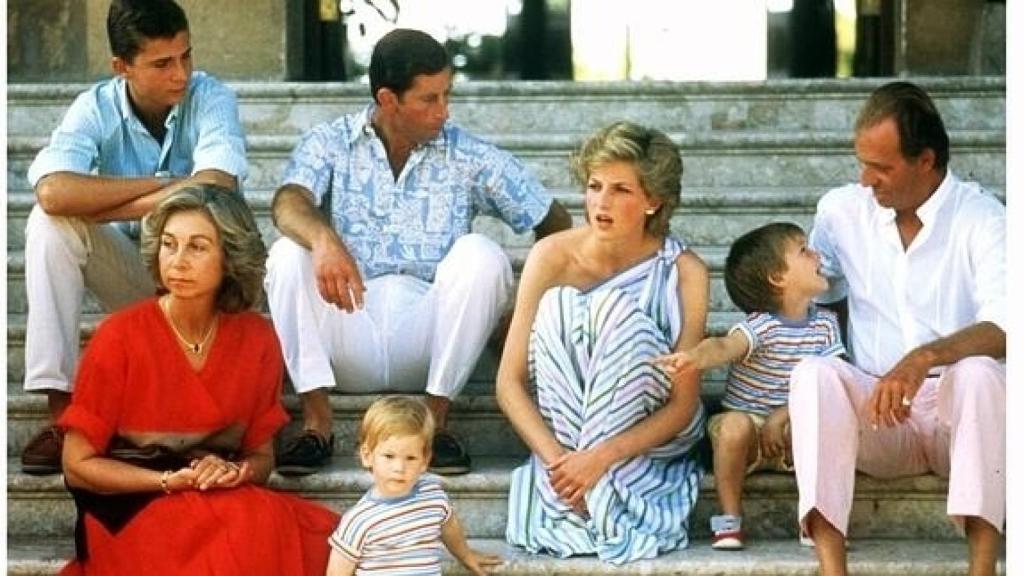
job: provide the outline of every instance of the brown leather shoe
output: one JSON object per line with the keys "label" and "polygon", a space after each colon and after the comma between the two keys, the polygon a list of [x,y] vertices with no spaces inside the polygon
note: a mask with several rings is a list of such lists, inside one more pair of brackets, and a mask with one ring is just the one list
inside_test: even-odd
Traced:
{"label": "brown leather shoe", "polygon": [[40,431],[26,446],[21,456],[22,471],[27,474],[38,475],[56,474],[61,472],[61,461],[64,436],[64,432],[52,425]]}

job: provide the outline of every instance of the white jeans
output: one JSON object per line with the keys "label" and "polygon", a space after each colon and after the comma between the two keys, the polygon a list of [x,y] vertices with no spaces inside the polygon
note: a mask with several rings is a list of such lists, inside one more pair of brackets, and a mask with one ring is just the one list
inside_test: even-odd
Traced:
{"label": "white jeans", "polygon": [[469,234],[459,238],[438,267],[433,285],[408,275],[387,275],[367,280],[363,309],[348,313],[325,302],[319,294],[313,274],[311,253],[288,238],[278,239],[271,248],[267,262],[266,290],[273,322],[283,349],[286,365],[297,393],[337,385],[346,393],[397,392],[426,392],[435,396],[454,397],[467,382],[479,356],[512,295],[513,279],[510,263],[499,245],[481,234]]}
{"label": "white jeans", "polygon": [[151,275],[142,263],[138,246],[115,225],[90,223],[78,218],[49,216],[37,204],[30,213],[25,232],[25,281],[29,310],[27,318],[25,350],[25,391],[53,390],[72,392],[79,351],[79,327],[83,298],[87,288],[111,311],[153,294],[155,290]]}

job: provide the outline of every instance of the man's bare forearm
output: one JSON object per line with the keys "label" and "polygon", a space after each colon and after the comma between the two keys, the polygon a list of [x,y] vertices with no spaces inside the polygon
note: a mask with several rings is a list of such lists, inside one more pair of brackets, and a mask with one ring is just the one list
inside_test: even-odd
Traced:
{"label": "man's bare forearm", "polygon": [[190,184],[216,184],[237,191],[237,179],[229,173],[214,169],[201,170],[192,176],[170,182],[154,177],[124,178],[107,176],[85,175],[67,172],[52,173],[42,178],[36,185],[37,200],[44,211],[51,215],[79,217],[94,221],[104,221],[140,218],[146,214],[168,193]]}
{"label": "man's bare forearm", "polygon": [[220,170],[210,169],[201,171],[187,178],[178,179],[163,187],[138,197],[118,206],[89,215],[87,219],[96,222],[104,222],[120,220],[132,220],[141,218],[150,212],[165,198],[175,192],[192,185],[210,184],[219,186],[232,191],[237,191],[237,179],[233,176]]}
{"label": "man's bare forearm", "polygon": [[116,208],[158,190],[162,187],[161,181],[154,177],[131,178],[85,175],[67,172],[57,172],[45,176],[37,182],[35,189],[37,199],[42,209],[48,214],[56,216],[89,217],[104,211]]}
{"label": "man's bare forearm", "polygon": [[313,245],[327,238],[334,238],[340,243],[340,237],[316,207],[311,193],[306,189],[296,185],[285,185],[277,190],[273,201],[272,210],[274,224],[281,233],[307,249],[312,249]]}
{"label": "man's bare forearm", "polygon": [[1006,357],[1006,336],[1004,331],[992,322],[980,322],[964,328],[946,337],[938,339],[917,348],[910,352],[908,356],[917,355],[926,361],[931,367],[948,365],[970,356],[987,356],[998,359]]}

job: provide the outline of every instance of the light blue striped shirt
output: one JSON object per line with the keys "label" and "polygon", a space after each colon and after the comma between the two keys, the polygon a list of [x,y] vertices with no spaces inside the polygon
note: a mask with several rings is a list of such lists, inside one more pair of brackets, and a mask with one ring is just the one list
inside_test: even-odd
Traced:
{"label": "light blue striped shirt", "polygon": [[447,122],[436,138],[414,149],[396,181],[383,144],[370,123],[374,109],[372,104],[363,110],[314,127],[297,144],[283,178],[283,184],[296,184],[311,191],[319,205],[330,192],[332,223],[358,262],[365,279],[387,274],[410,274],[432,283],[437,267],[457,239],[471,231],[472,221],[479,213],[500,218],[519,234],[537,226],[546,215],[553,200],[536,178],[513,156]]}
{"label": "light blue striped shirt", "polygon": [[788,403],[789,381],[792,370],[801,359],[811,356],[837,356],[846,354],[836,313],[813,305],[804,321],[790,321],[771,313],[754,311],[729,331],[739,330],[749,341],[747,356],[731,365],[722,402],[723,407],[767,416],[773,410]]}
{"label": "light blue striped shirt", "polygon": [[332,548],[356,564],[355,575],[387,574],[410,576],[427,576],[440,575],[441,539],[442,525],[448,521],[452,512],[449,500],[436,476],[426,474],[418,479],[409,494],[395,498],[379,498],[372,489],[358,503],[343,514],[338,526],[328,540]]}
{"label": "light blue striped shirt", "polygon": [[232,91],[212,76],[195,71],[183,100],[172,108],[165,122],[167,132],[161,144],[151,135],[133,111],[128,98],[126,81],[119,76],[98,83],[79,95],[68,109],[61,123],[52,133],[49,144],[39,152],[28,171],[28,179],[33,188],[44,175],[57,172],[132,177],[166,176],[186,177],[205,169],[217,169],[233,175],[241,182],[247,171],[244,136],[239,119],[236,97]]}

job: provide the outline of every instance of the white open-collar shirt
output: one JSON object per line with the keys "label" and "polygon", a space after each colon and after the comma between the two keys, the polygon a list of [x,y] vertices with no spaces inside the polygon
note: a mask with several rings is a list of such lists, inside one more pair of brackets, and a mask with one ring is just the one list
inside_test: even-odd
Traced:
{"label": "white open-collar shirt", "polygon": [[1006,331],[1005,290],[1005,207],[976,183],[961,182],[949,171],[933,195],[916,212],[924,226],[905,251],[895,221],[895,211],[876,204],[871,188],[853,184],[831,190],[819,200],[809,243],[821,255],[824,273],[830,280],[830,291],[818,298],[822,302],[835,302],[847,296],[849,308],[849,347],[854,363],[869,374],[884,375],[910,350],[979,322],[990,321]]}

